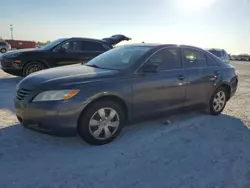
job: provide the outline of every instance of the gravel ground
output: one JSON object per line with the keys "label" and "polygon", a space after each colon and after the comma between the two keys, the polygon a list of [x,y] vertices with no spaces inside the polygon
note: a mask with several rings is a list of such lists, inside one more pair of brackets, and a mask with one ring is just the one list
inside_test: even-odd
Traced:
{"label": "gravel ground", "polygon": [[20,78],[12,77],[0,71],[0,188],[11,188],[15,187],[22,188],[32,187],[39,188],[51,188],[58,187],[62,188],[91,187],[112,187],[126,188],[141,187],[145,188],[158,187],[175,187],[224,188],[232,188],[236,187],[245,188],[250,188],[250,153],[249,146],[250,134],[249,130],[250,126],[250,62],[231,62],[238,68],[240,81],[237,93],[228,104],[223,114],[216,117],[201,113],[188,114],[168,117],[172,123],[168,125],[164,125],[165,118],[129,126],[125,128],[121,137],[108,145],[96,147],[87,145],[79,138],[59,138],[41,134],[24,129],[18,124],[13,111],[12,100],[15,87]]}

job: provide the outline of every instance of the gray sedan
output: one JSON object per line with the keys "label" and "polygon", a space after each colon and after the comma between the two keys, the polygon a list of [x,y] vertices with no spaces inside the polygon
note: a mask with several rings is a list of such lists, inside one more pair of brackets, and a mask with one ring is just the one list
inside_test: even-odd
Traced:
{"label": "gray sedan", "polygon": [[88,144],[99,145],[105,144],[116,138],[120,133],[125,124],[139,118],[165,114],[168,112],[178,112],[182,109],[190,110],[207,109],[211,114],[216,115],[220,114],[223,110],[227,101],[235,94],[237,87],[238,79],[235,68],[228,64],[223,63],[221,60],[209,52],[199,48],[188,46],[139,44],[141,45],[130,45],[116,48],[105,53],[95,58],[84,65],[57,68],[46,70],[32,74],[24,79],[18,84],[14,101],[17,117],[23,126],[35,130],[45,133],[57,135],[74,135],[79,134]]}

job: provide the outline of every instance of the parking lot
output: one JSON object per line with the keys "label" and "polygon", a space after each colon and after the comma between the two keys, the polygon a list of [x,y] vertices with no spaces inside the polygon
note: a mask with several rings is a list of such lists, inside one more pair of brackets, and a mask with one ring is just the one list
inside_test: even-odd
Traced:
{"label": "parking lot", "polygon": [[[236,62],[231,63],[237,68],[239,76],[239,86],[236,94],[229,102],[223,114],[219,116],[212,116],[205,113],[194,113],[178,115],[128,126],[117,140],[107,145],[95,147],[86,144],[79,138],[61,138],[45,135],[25,129],[18,124],[13,108],[12,99],[14,95],[16,84],[22,79],[6,74],[0,69],[0,188],[15,187],[21,188],[34,187],[38,188],[43,187],[59,187],[63,188],[74,187],[117,187],[122,188],[145,187],[205,187],[209,188],[234,187],[250,188],[250,152],[249,148],[250,138],[250,62]],[[168,119],[172,122],[169,124],[163,123]]]}

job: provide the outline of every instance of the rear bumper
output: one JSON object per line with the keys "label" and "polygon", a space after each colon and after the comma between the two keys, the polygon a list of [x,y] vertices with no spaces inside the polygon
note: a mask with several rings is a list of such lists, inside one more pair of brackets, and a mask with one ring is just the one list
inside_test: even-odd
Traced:
{"label": "rear bumper", "polygon": [[82,110],[77,104],[70,104],[67,102],[60,101],[54,102],[43,102],[27,103],[16,98],[15,97],[14,103],[16,115],[20,123],[26,128],[34,130],[39,132],[57,136],[75,136],[77,133],[77,122]]}

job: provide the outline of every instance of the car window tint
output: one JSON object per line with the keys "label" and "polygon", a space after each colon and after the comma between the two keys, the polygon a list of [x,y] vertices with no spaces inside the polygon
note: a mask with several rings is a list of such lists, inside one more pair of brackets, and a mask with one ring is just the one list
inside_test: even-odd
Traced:
{"label": "car window tint", "polygon": [[227,52],[223,50],[223,55],[224,57],[228,57],[228,56]]}
{"label": "car window tint", "polygon": [[221,51],[217,50],[210,50],[208,51],[218,57],[221,57],[222,55]]}
{"label": "car window tint", "polygon": [[84,51],[105,51],[105,48],[102,43],[88,41],[84,41],[82,44],[82,47]]}
{"label": "car window tint", "polygon": [[224,57],[227,57],[227,53],[223,50],[222,52]]}
{"label": "car window tint", "polygon": [[162,50],[161,50],[155,54],[149,59],[147,63],[159,64],[159,70],[167,70],[180,69],[181,67],[181,62],[179,58],[178,48],[167,48]]}
{"label": "car window tint", "polygon": [[81,43],[83,42],[80,41],[69,41],[67,42],[63,44],[62,44],[60,48],[63,48],[67,51],[82,51],[82,47]]}
{"label": "car window tint", "polygon": [[183,49],[183,54],[186,67],[187,68],[193,68],[202,67],[206,67],[206,62],[205,55],[201,52],[197,50],[191,49]]}
{"label": "car window tint", "polygon": [[6,45],[6,43],[4,42],[0,42],[0,45]]}
{"label": "car window tint", "polygon": [[206,57],[207,61],[206,61],[208,66],[218,66],[216,62],[208,55],[206,55]]}

